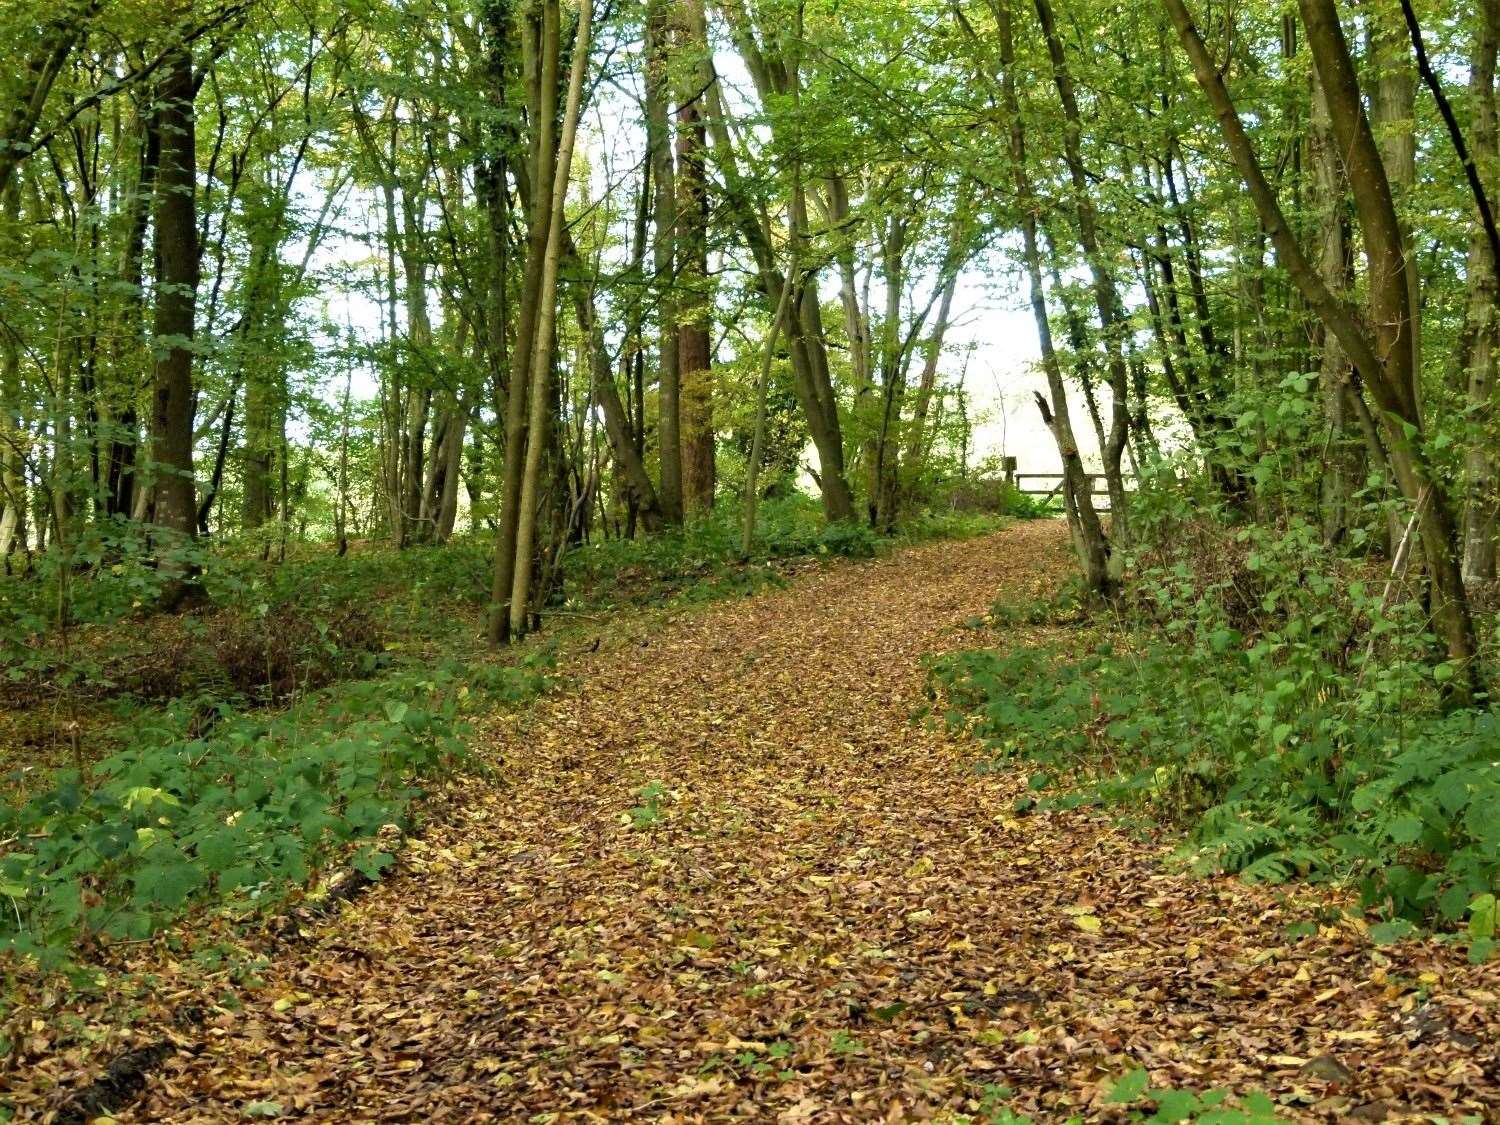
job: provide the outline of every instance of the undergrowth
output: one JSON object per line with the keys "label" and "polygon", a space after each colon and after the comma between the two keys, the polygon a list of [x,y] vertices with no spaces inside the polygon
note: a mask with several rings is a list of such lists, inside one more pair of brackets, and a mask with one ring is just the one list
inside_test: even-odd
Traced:
{"label": "undergrowth", "polygon": [[728,595],[745,594],[780,582],[784,566],[799,560],[830,557],[871,558],[890,547],[932,540],[970,537],[998,529],[1008,516],[981,512],[925,511],[912,516],[890,534],[880,535],[863,522],[826,523],[819,503],[798,493],[761,504],[750,557],[742,555],[742,509],[726,503],[700,519],[646,538],[601,540],[572,552],[565,561],[568,607],[580,609],[671,601],[698,602]]}
{"label": "undergrowth", "polygon": [[386,826],[404,829],[423,780],[443,766],[465,762],[463,714],[475,707],[520,703],[545,687],[542,652],[516,665],[409,667],[373,681],[355,681],[312,695],[283,713],[241,713],[223,701],[180,700],[133,725],[130,746],[84,772],[61,770],[50,787],[18,807],[0,806],[0,900],[0,946],[50,967],[111,941],[140,940],[205,900],[232,912],[255,912],[275,904],[330,861],[347,859],[372,879],[391,859],[379,841]]}
{"label": "undergrowth", "polygon": [[1235,872],[1256,883],[1308,878],[1350,883],[1379,920],[1370,929],[1376,941],[1394,940],[1427,923],[1461,930],[1476,961],[1495,950],[1496,893],[1500,888],[1500,715],[1486,708],[1453,710],[1443,691],[1456,669],[1432,658],[1435,645],[1418,592],[1375,562],[1336,556],[1306,522],[1292,515],[1275,525],[1236,525],[1232,520],[1157,508],[1149,490],[1137,503],[1143,537],[1135,555],[1126,601],[1082,614],[1077,597],[1044,605],[996,606],[991,622],[1084,623],[1061,643],[951,653],[931,664],[934,684],[948,699],[947,722],[973,731],[995,763],[1022,762],[1032,785],[1020,808],[1094,804],[1141,811],[1186,833],[1178,858],[1200,874]]}
{"label": "undergrowth", "polygon": [[[122,522],[95,525],[64,559],[44,555],[32,573],[0,582],[0,710],[12,747],[1,757],[7,800],[0,802],[0,948],[50,967],[112,943],[141,940],[196,908],[255,913],[303,887],[318,869],[350,859],[373,878],[390,857],[377,843],[382,828],[404,826],[425,780],[464,761],[465,710],[523,702],[544,687],[545,648],[496,662],[482,647],[482,621],[490,592],[492,544],[473,539],[400,551],[358,546],[347,555],[295,545],[284,564],[265,561],[254,544],[150,543],[147,528]],[[794,496],[764,505],[752,556],[741,557],[739,512],[730,506],[667,534],[576,548],[565,561],[563,610],[709,600],[777,583],[787,560],[871,557],[894,543],[977,534],[998,527],[997,517],[978,514],[923,515],[890,536],[876,536],[865,524],[825,524],[816,503]],[[188,569],[196,574],[196,604],[174,615],[155,611],[165,586]]]}

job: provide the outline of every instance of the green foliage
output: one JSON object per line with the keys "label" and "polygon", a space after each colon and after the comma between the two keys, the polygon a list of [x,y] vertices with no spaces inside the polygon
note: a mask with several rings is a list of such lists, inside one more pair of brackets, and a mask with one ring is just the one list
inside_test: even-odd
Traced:
{"label": "green foliage", "polygon": [[[1119,1107],[1125,1120],[1161,1125],[1181,1122],[1202,1125],[1273,1125],[1288,1119],[1278,1115],[1274,1102],[1262,1092],[1254,1091],[1238,1095],[1222,1089],[1199,1092],[1174,1088],[1152,1088],[1147,1070],[1138,1068],[1117,1079],[1105,1090],[1100,1099],[1104,1105]],[[1033,1117],[1018,1114],[1004,1104],[1014,1097],[1015,1091],[1007,1086],[991,1085],[984,1088],[978,1117],[962,1117],[961,1121],[989,1125],[1032,1125]],[[1083,1121],[1082,1117],[1069,1117],[1068,1123]]]}
{"label": "green foliage", "polygon": [[746,594],[781,581],[779,566],[791,560],[822,557],[870,558],[894,545],[984,534],[1001,526],[1001,521],[989,515],[951,512],[920,512],[901,524],[891,535],[880,535],[858,522],[825,523],[820,504],[803,494],[794,494],[761,503],[752,553],[748,559],[741,555],[742,511],[738,505],[726,503],[681,527],[637,539],[605,539],[569,553],[565,561],[570,604],[600,606],[653,601],[701,601],[732,594]]}
{"label": "green foliage", "polygon": [[453,661],[331,689],[275,716],[238,713],[222,701],[211,705],[208,726],[195,700],[183,700],[136,723],[130,747],[98,764],[88,779],[70,770],[20,808],[0,808],[0,834],[26,842],[0,858],[0,892],[9,900],[0,922],[0,947],[54,964],[82,939],[140,939],[201,902],[242,913],[276,902],[329,862],[351,854],[358,869],[373,878],[391,861],[381,834],[385,825],[404,826],[420,780],[444,765],[464,761],[462,709],[471,700],[520,702],[545,686],[539,657],[528,663],[474,675]]}
{"label": "green foliage", "polygon": [[[1015,757],[1034,765],[1053,804],[1140,805],[1190,829],[1181,857],[1200,873],[1237,872],[1250,881],[1275,882],[1306,876],[1357,882],[1364,903],[1390,920],[1374,937],[1390,941],[1427,918],[1455,925],[1468,916],[1484,918],[1500,879],[1500,715],[1484,710],[1447,712],[1428,655],[1433,644],[1417,602],[1389,599],[1357,569],[1331,556],[1312,527],[1293,516],[1280,527],[1252,523],[1229,531],[1207,521],[1175,521],[1170,536],[1159,531],[1139,560],[1131,601],[1121,606],[1123,635],[1078,657],[1038,648],[955,653],[932,667],[952,706],[949,721],[969,725],[999,759]],[[997,607],[1001,622],[1029,612],[1024,607]],[[1032,620],[1055,619],[1053,606],[1030,611]],[[1487,955],[1487,937],[1472,932],[1472,947]]]}
{"label": "green foliage", "polygon": [[1154,1125],[1181,1122],[1196,1122],[1200,1125],[1270,1125],[1287,1120],[1276,1112],[1275,1104],[1268,1096],[1258,1091],[1236,1096],[1225,1090],[1212,1090],[1200,1093],[1188,1090],[1151,1088],[1148,1071],[1138,1068],[1117,1079],[1103,1099],[1106,1103],[1127,1107],[1127,1120],[1148,1122]]}
{"label": "green foliage", "polygon": [[627,821],[630,827],[639,830],[651,827],[661,820],[663,814],[661,802],[667,790],[661,782],[653,781],[637,790],[636,795],[640,803],[628,810]]}

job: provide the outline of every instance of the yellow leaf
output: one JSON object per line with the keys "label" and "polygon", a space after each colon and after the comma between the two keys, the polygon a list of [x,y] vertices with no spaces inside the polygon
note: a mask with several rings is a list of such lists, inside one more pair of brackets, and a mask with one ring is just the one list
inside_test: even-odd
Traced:
{"label": "yellow leaf", "polygon": [[1097,933],[1101,931],[1102,923],[1097,916],[1089,914],[1077,915],[1073,920],[1076,927],[1087,933]]}

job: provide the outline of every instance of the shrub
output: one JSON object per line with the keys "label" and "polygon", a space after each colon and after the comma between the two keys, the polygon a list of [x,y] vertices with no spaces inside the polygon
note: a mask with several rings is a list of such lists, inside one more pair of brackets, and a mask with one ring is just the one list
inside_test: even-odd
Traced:
{"label": "shrub", "polygon": [[516,702],[543,688],[545,679],[536,659],[519,667],[487,667],[477,676],[455,662],[338,687],[274,716],[237,713],[225,702],[212,703],[217,719],[204,731],[195,700],[182,699],[161,712],[141,714],[129,748],[99,763],[89,778],[63,770],[52,787],[18,808],[0,807],[0,836],[22,842],[0,857],[0,895],[8,900],[0,918],[0,947],[54,964],[83,942],[145,937],[195,904],[212,901],[232,910],[255,910],[303,885],[320,865],[352,853],[356,867],[373,878],[391,859],[377,841],[383,825],[404,825],[421,780],[440,766],[463,761],[461,703],[479,700]]}
{"label": "shrub", "polygon": [[[1113,639],[1080,656],[1041,649],[959,652],[935,662],[931,672],[951,703],[949,722],[971,726],[996,758],[1014,757],[1031,763],[1036,789],[1048,803],[1142,805],[1188,829],[1181,857],[1199,872],[1239,872],[1250,880],[1276,881],[1303,876],[1356,882],[1364,904],[1403,924],[1435,917],[1457,923],[1500,888],[1500,716],[1482,710],[1447,713],[1442,688],[1454,669],[1432,658],[1435,645],[1419,600],[1400,597],[1361,560],[1338,557],[1303,519],[1238,527],[1201,512],[1153,511],[1149,492],[1137,512],[1146,533],[1126,599],[1103,624]],[[994,618],[1013,621],[1025,608],[997,607]],[[1031,618],[1054,618],[1055,608],[1043,606]]]}

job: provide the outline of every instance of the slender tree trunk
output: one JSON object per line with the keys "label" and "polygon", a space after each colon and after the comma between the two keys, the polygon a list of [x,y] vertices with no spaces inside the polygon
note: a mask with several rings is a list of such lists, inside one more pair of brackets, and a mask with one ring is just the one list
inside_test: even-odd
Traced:
{"label": "slender tree trunk", "polygon": [[539,12],[532,8],[525,18],[523,39],[524,59],[532,135],[529,148],[531,195],[528,211],[527,253],[510,386],[507,390],[504,457],[489,638],[494,645],[510,639],[511,603],[515,579],[522,487],[528,435],[528,404],[534,369],[544,260],[547,248],[553,183],[557,173],[556,114],[559,56],[559,12],[557,0],[543,0]]}
{"label": "slender tree trunk", "polygon": [[[854,518],[853,498],[846,478],[842,431],[829,369],[826,340],[819,307],[816,271],[810,270],[795,283],[786,330],[790,346],[795,391],[819,459],[817,478],[826,518],[832,523]],[[709,61],[703,65],[714,145],[728,200],[741,234],[754,257],[768,302],[774,308],[787,280],[776,268],[768,221],[762,207],[758,213],[738,169],[721,94]],[[763,99],[772,96],[800,97],[799,62],[794,58],[778,58],[773,67],[759,51],[742,8],[737,7],[730,28]],[[805,204],[794,201],[792,223],[800,238],[805,235],[808,222]]]}
{"label": "slender tree trunk", "polygon": [[[683,508],[688,513],[703,513],[712,507],[716,485],[714,399],[710,327],[712,295],[708,273],[708,239],[709,205],[705,167],[706,130],[702,110],[702,90],[697,88],[694,69],[680,86],[677,98],[677,279],[682,297],[679,316],[678,361],[680,388],[680,434]],[[706,23],[701,0],[681,0],[679,51],[691,54],[707,53]]]}
{"label": "slender tree trunk", "polygon": [[[574,288],[573,297],[575,316],[588,342],[587,354],[591,375],[591,397],[603,414],[606,433],[615,462],[619,467],[636,512],[648,531],[659,530],[663,522],[659,501],[637,443],[631,416],[616,387],[603,328],[591,292],[580,285]],[[576,253],[567,253],[568,260],[576,262]]]}
{"label": "slender tree trunk", "polygon": [[[424,381],[408,390],[401,442],[401,545],[431,542],[432,526],[422,520],[423,493],[428,459],[428,432],[432,417],[433,389]],[[405,280],[407,345],[418,357],[428,357],[433,344],[433,332],[428,304],[427,267],[420,215],[421,201],[403,190],[402,206],[403,224],[401,247],[402,270]]]}
{"label": "slender tree trunk", "polygon": [[[1321,328],[1320,390],[1328,433],[1328,453],[1321,481],[1324,541],[1331,544],[1341,542],[1349,529],[1351,496],[1358,485],[1358,435],[1352,432],[1349,401],[1350,366],[1336,335],[1325,328]],[[1350,288],[1352,272],[1346,204],[1348,185],[1332,132],[1326,100],[1315,72],[1311,92],[1312,111],[1308,139],[1317,213],[1318,273],[1331,293],[1341,296]]]}
{"label": "slender tree trunk", "polygon": [[[1487,581],[1495,579],[1497,517],[1500,513],[1500,475],[1495,467],[1500,438],[1496,369],[1500,354],[1500,264],[1495,261],[1492,242],[1476,197],[1475,216],[1466,265],[1467,306],[1460,360],[1467,363],[1466,393],[1471,425],[1465,457],[1465,497],[1463,547],[1463,570],[1466,581]],[[1480,168],[1500,168],[1500,126],[1497,122],[1497,52],[1500,48],[1500,0],[1482,0],[1470,60],[1471,121],[1468,145],[1476,179]],[[1492,193],[1475,192],[1485,195],[1487,205]]]}
{"label": "slender tree trunk", "polygon": [[[18,543],[24,546],[28,504],[27,487],[24,475],[24,435],[22,413],[21,342],[13,326],[0,323],[0,510],[0,564],[8,568],[8,558]],[[7,246],[16,234],[19,220],[19,193],[13,181],[9,187],[0,192],[0,246]]]}
{"label": "slender tree trunk", "polygon": [[[529,419],[510,602],[510,627],[513,638],[523,635],[529,622],[532,563],[544,457],[549,440],[549,424],[554,407],[551,374],[555,337],[556,290],[564,212],[582,96],[583,82],[591,46],[592,0],[581,0],[565,108],[556,150],[545,247],[533,349],[536,353],[531,378]],[[539,196],[532,202],[539,209],[546,200]],[[557,36],[553,36],[555,54]]]}
{"label": "slender tree trunk", "polygon": [[999,25],[1002,96],[1009,121],[1009,149],[1017,199],[1020,204],[1024,254],[1030,297],[1050,399],[1036,395],[1038,408],[1056,443],[1063,468],[1065,499],[1074,541],[1088,588],[1105,597],[1114,592],[1114,580],[1111,570],[1111,546],[1093,504],[1091,483],[1086,474],[1072,429],[1063,374],[1053,340],[1046,302],[1037,219],[1037,200],[1027,169],[1024,126],[1017,86],[1013,36],[1013,18],[1009,0],[999,0],[993,6]]}
{"label": "slender tree trunk", "polygon": [[100,0],[72,0],[59,5],[54,18],[47,20],[45,35],[37,43],[9,44],[8,49],[27,52],[21,68],[23,79],[18,85],[17,96],[0,120],[0,197],[4,196],[18,167],[31,150],[32,137],[53,86],[83,34],[87,24],[99,8]]}
{"label": "slender tree trunk", "polygon": [[106,513],[131,517],[137,493],[137,458],[140,435],[138,409],[149,347],[146,335],[144,272],[146,236],[149,228],[160,149],[160,136],[154,111],[147,110],[140,119],[140,160],[138,177],[127,207],[127,224],[119,270],[122,290],[109,356],[121,389],[110,442],[106,478]]}
{"label": "slender tree trunk", "polygon": [[[753,546],[759,497],[759,475],[763,454],[767,412],[767,393],[777,344],[783,323],[788,318],[798,265],[798,248],[794,223],[788,222],[790,246],[787,270],[788,284],[783,286],[769,325],[756,387],[756,411],[749,458],[747,464],[741,544],[741,556],[749,558]],[[793,172],[793,198],[802,191],[798,174]]]}
{"label": "slender tree trunk", "polygon": [[242,485],[242,526],[249,531],[260,527],[272,517],[275,507],[276,458],[284,445],[286,421],[284,371],[276,352],[280,344],[281,327],[272,307],[279,302],[271,272],[277,268],[275,245],[280,236],[275,224],[265,223],[253,232],[241,324],[242,366],[245,379],[245,436],[241,459]]}
{"label": "slender tree trunk", "polygon": [[1115,540],[1128,543],[1128,503],[1123,480],[1122,459],[1129,433],[1129,377],[1124,355],[1126,323],[1122,304],[1099,240],[1096,215],[1081,156],[1080,143],[1082,128],[1073,82],[1049,0],[1033,0],[1047,42],[1053,78],[1064,113],[1064,154],[1073,191],[1080,243],[1089,264],[1105,350],[1111,397],[1111,421],[1101,453],[1111,504],[1111,529]]}
{"label": "slender tree trunk", "polygon": [[683,455],[681,431],[681,373],[675,266],[678,217],[676,195],[677,177],[670,129],[669,84],[668,68],[670,60],[668,0],[650,0],[647,13],[647,68],[645,92],[646,140],[655,185],[653,208],[654,237],[653,250],[659,326],[658,401],[658,447],[661,483],[659,496],[663,517],[669,523],[680,523],[683,515]]}
{"label": "slender tree trunk", "polygon": [[[1416,145],[1415,110],[1416,79],[1399,7],[1384,3],[1370,4],[1365,25],[1368,38],[1368,54],[1374,74],[1369,97],[1370,121],[1399,214],[1416,182]],[[1407,264],[1408,306],[1411,311],[1410,340],[1417,402],[1421,403],[1422,350],[1420,272],[1417,268],[1415,237],[1410,223],[1401,219],[1402,245]]]}
{"label": "slender tree trunk", "polygon": [[959,280],[959,270],[955,269],[950,272],[942,291],[933,328],[924,346],[923,365],[918,381],[905,449],[901,459],[901,472],[905,482],[903,490],[909,499],[917,495],[918,482],[924,468],[925,454],[929,446],[927,424],[936,388],[938,371]]}
{"label": "slender tree trunk", "polygon": [[1054,294],[1062,307],[1066,326],[1073,376],[1083,394],[1086,409],[1096,437],[1097,449],[1106,449],[1108,437],[1097,398],[1091,346],[1084,316],[1076,306],[1063,281],[1060,269],[1060,254],[1051,232],[1045,225],[1038,223],[1039,234],[1046,249],[1046,260]]}

